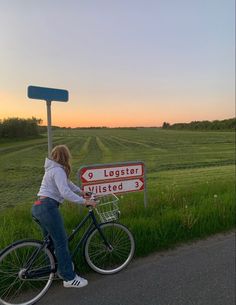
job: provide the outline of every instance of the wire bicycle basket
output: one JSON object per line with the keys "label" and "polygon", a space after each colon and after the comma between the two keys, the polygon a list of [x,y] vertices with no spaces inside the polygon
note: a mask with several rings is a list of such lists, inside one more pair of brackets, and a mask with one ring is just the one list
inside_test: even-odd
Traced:
{"label": "wire bicycle basket", "polygon": [[106,222],[116,221],[119,217],[120,213],[118,203],[119,199],[118,198],[115,194],[106,194],[108,195],[96,196],[96,201],[100,202],[96,205],[95,210],[101,222],[105,223]]}

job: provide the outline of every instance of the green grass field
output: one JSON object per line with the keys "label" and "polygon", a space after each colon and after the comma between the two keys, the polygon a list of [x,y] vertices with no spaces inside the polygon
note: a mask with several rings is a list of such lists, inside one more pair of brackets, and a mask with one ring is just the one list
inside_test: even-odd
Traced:
{"label": "green grass field", "polygon": [[[129,226],[135,236],[137,246],[136,255],[144,255],[150,252],[169,247],[179,242],[202,237],[218,232],[232,229],[235,224],[235,177],[234,173],[235,151],[235,136],[233,132],[208,132],[170,131],[153,128],[138,129],[111,129],[69,130],[59,129],[54,132],[54,144],[67,144],[73,155],[73,171],[71,180],[78,183],[76,175],[78,169],[83,165],[130,161],[144,161],[147,169],[147,184],[148,208],[144,209],[142,192],[122,195],[120,203],[122,213],[121,222]],[[31,219],[30,212],[31,205],[35,199],[44,171],[43,167],[44,159],[47,154],[47,136],[33,140],[0,142],[0,233],[1,237],[0,248],[17,239],[28,237],[40,237],[39,231]],[[84,213],[75,205],[66,202],[62,209],[67,229],[71,230]]]}

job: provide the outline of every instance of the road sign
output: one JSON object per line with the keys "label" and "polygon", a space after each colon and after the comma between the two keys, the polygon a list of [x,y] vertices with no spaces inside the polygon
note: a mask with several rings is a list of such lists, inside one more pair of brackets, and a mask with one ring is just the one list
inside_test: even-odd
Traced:
{"label": "road sign", "polygon": [[52,149],[52,141],[51,120],[51,102],[54,101],[67,102],[68,100],[69,95],[67,90],[50,88],[35,86],[28,86],[28,91],[27,93],[29,98],[34,99],[44,100],[46,101],[47,111],[47,121],[48,141],[48,155],[50,158],[50,154]]}
{"label": "road sign", "polygon": [[99,195],[104,195],[112,193],[118,194],[131,192],[144,191],[144,206],[146,207],[147,203],[146,184],[146,176],[144,163],[140,161],[132,161],[128,162],[108,164],[104,164],[85,166],[79,169],[78,176],[81,182],[81,189],[86,192],[92,192]]}
{"label": "road sign", "polygon": [[144,178],[140,177],[142,178],[131,179],[118,181],[111,181],[107,182],[83,185],[82,190],[86,192],[92,192],[97,194],[98,195],[103,195],[113,193],[117,194],[118,193],[134,192],[138,191],[142,191],[144,188]]}
{"label": "road sign", "polygon": [[56,101],[67,102],[68,100],[68,90],[50,88],[35,86],[29,86],[28,89],[28,97],[32,99],[36,99],[48,101]]}
{"label": "road sign", "polygon": [[83,183],[103,181],[106,180],[116,180],[125,179],[143,176],[144,174],[144,164],[142,163],[131,163],[129,164],[121,165],[105,166],[103,165],[95,167],[83,168],[80,172],[80,178]]}

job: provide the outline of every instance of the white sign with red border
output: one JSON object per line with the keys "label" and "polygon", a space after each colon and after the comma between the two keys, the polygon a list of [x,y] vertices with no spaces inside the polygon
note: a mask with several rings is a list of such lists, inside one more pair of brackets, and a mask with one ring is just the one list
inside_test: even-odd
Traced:
{"label": "white sign with red border", "polygon": [[130,179],[126,180],[100,183],[83,185],[82,188],[83,191],[96,193],[98,195],[103,195],[111,193],[120,193],[133,192],[140,191],[144,189],[144,179],[142,178],[137,178],[135,179]]}
{"label": "white sign with red border", "polygon": [[115,180],[126,179],[143,176],[144,174],[144,164],[142,163],[138,163],[134,164],[130,163],[130,164],[121,165],[109,166],[104,166],[84,168],[80,170],[80,178],[83,184],[84,183],[92,183],[100,181],[109,180]]}
{"label": "white sign with red border", "polygon": [[92,192],[98,195],[104,195],[112,193],[117,194],[126,193],[131,192],[144,191],[144,204],[146,208],[146,186],[145,167],[143,162],[139,161],[131,161],[129,162],[108,164],[104,164],[85,166],[80,169],[78,173],[79,178],[82,184],[81,189],[86,192]]}

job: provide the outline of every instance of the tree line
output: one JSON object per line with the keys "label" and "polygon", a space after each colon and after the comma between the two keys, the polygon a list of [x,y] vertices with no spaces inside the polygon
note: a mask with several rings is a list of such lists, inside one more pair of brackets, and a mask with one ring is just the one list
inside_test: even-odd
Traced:
{"label": "tree line", "polygon": [[223,130],[227,131],[231,130],[231,131],[235,130],[236,126],[236,118],[232,118],[230,119],[221,120],[207,121],[208,120],[202,121],[193,121],[189,123],[178,123],[172,124],[172,125],[167,122],[164,122],[162,126],[163,129],[190,130],[210,130],[208,131],[215,130]]}
{"label": "tree line", "polygon": [[16,117],[17,118],[9,118],[1,120],[0,121],[0,138],[21,138],[36,137],[40,135],[40,128],[39,124],[43,121],[40,119],[38,119],[34,117],[26,119],[24,119]]}
{"label": "tree line", "polygon": [[[26,119],[15,117],[17,118],[9,118],[0,120],[0,138],[19,138],[38,137],[41,133],[45,133],[47,130],[47,126],[40,126],[42,120],[34,117]],[[193,121],[189,123],[176,123],[172,125],[165,121],[162,126],[163,129],[190,130],[224,130],[228,131],[229,130],[233,131],[236,127],[236,118],[231,118],[231,119],[208,121]],[[95,127],[90,127],[90,129],[95,129]],[[54,129],[60,127],[54,126]],[[104,126],[99,128],[105,128]]]}

